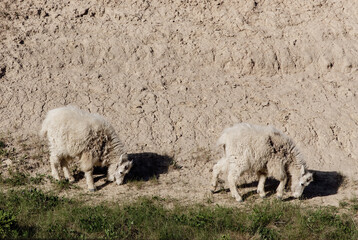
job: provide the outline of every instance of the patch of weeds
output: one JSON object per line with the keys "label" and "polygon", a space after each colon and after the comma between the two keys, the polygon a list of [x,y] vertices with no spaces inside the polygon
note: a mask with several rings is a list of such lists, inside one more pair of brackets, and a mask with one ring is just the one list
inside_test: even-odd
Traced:
{"label": "patch of weeds", "polygon": [[322,240],[323,239],[352,239],[351,236],[357,236],[357,230],[353,221],[348,217],[343,215],[343,216],[338,215],[337,209],[333,208],[328,208],[326,207],[308,211],[303,217],[304,227],[308,228],[308,232],[312,235],[320,236]]}
{"label": "patch of weeds", "polygon": [[205,197],[206,201],[204,201],[208,204],[210,204],[214,203],[214,198],[212,193],[211,192],[207,192],[206,194],[205,192]]}
{"label": "patch of weeds", "polygon": [[50,181],[54,186],[56,190],[60,192],[61,191],[75,188],[76,189],[80,188],[78,187],[72,183],[70,183],[68,179],[65,179],[57,180],[52,177],[53,176],[47,175],[47,179],[51,180]]}
{"label": "patch of weeds", "polygon": [[43,235],[48,236],[50,236],[51,239],[72,239],[74,238],[85,239],[85,235],[71,228],[66,226],[66,224],[57,222],[53,223],[52,223],[46,226],[46,233],[43,233]]}
{"label": "patch of weeds", "polygon": [[156,196],[152,196],[152,200],[160,202],[161,201],[165,201],[166,199],[162,197],[158,196],[154,195]]}
{"label": "patch of weeds", "polygon": [[225,234],[223,235],[222,235],[217,239],[222,240],[231,240],[231,238],[229,234]]}
{"label": "patch of weeds", "polygon": [[64,202],[64,200],[56,195],[45,193],[42,191],[35,188],[29,190],[11,191],[9,192],[7,200],[11,202],[9,204],[22,206],[24,209],[35,210],[37,211],[42,210],[46,210],[51,209]]}
{"label": "patch of weeds", "polygon": [[194,214],[189,216],[188,215],[186,220],[189,225],[194,227],[201,228],[205,227],[209,225],[213,222],[213,216],[211,212],[205,211],[204,209]]}
{"label": "patch of weeds", "polygon": [[[0,192],[0,208],[8,214],[5,214],[5,219],[10,220],[10,228],[11,232],[7,231],[5,239],[14,238],[54,238],[56,232],[60,232],[60,228],[52,232],[48,222],[54,222],[48,219],[56,208],[61,207],[66,207],[71,201],[61,198],[52,194],[45,193],[37,189],[31,189],[27,190],[11,190],[5,193]],[[52,233],[45,235],[46,237],[36,234],[41,231],[50,232]],[[0,227],[4,228],[2,222],[2,218],[0,215]],[[54,221],[58,221],[59,215]],[[69,238],[64,236],[63,238]],[[0,211],[1,216],[1,210]]]}
{"label": "patch of weeds", "polygon": [[61,191],[70,189],[75,186],[72,184],[66,179],[67,180],[54,180],[53,182],[55,185],[57,190]]}
{"label": "patch of weeds", "polygon": [[234,231],[243,232],[245,228],[244,224],[246,217],[241,214],[239,214],[237,209],[233,209],[218,207],[213,208],[201,206],[195,206],[197,207],[192,207],[186,210],[179,208],[176,209],[176,214],[173,214],[173,219],[177,224],[181,224],[196,228],[202,231],[214,231],[219,233],[223,231]]}
{"label": "patch of weeds", "polygon": [[0,148],[0,156],[7,157],[9,157],[11,154],[13,152],[5,148]]}
{"label": "patch of weeds", "polygon": [[19,159],[19,162],[22,163],[29,159],[29,156],[26,154],[22,155]]}
{"label": "patch of weeds", "polygon": [[345,201],[340,201],[339,204],[340,207],[343,208],[347,207],[349,204]]}
{"label": "patch of weeds", "polygon": [[13,172],[14,171],[9,170],[9,177],[7,178],[1,178],[1,182],[4,184],[9,185],[14,187],[17,186],[22,186],[27,184],[28,182],[29,184],[29,179],[28,175],[22,172],[17,171]]}
{"label": "patch of weeds", "polygon": [[140,180],[132,179],[134,180],[130,180],[126,183],[131,187],[134,187],[138,190],[142,189],[145,183],[144,181]]}
{"label": "patch of weeds", "polygon": [[350,201],[351,205],[351,209],[354,211],[358,211],[358,200],[355,196],[355,198],[352,198]]}
{"label": "patch of weeds", "polygon": [[118,213],[115,208],[113,213],[108,206],[101,205],[92,207],[90,206],[86,206],[75,209],[72,210],[71,214],[75,219],[74,221],[81,231],[86,233],[86,234],[99,237],[100,236],[110,238],[122,239],[124,235],[122,233],[124,227],[122,222],[117,220]]}
{"label": "patch of weeds", "polygon": [[44,182],[45,178],[46,175],[44,174],[36,174],[36,176],[34,177],[30,177],[30,182],[34,184],[40,184]]}
{"label": "patch of weeds", "polygon": [[248,216],[249,222],[248,228],[250,234],[257,234],[263,239],[279,239],[279,232],[277,232],[277,228],[281,227],[284,225],[288,224],[289,220],[291,216],[292,211],[295,211],[295,208],[290,208],[285,204],[278,201],[275,201],[271,203],[266,201],[262,203],[254,205],[251,212]]}
{"label": "patch of weeds", "polygon": [[[63,239],[81,238],[96,239],[110,238],[115,239],[202,239],[209,240],[220,239],[224,240],[235,239],[357,239],[358,231],[352,217],[355,214],[339,215],[336,208],[323,207],[317,209],[303,207],[288,203],[266,201],[254,205],[249,203],[241,208],[197,205],[185,206],[178,203],[171,207],[165,207],[173,203],[159,197],[143,198],[121,205],[110,203],[103,203],[91,207],[80,201],[64,199],[52,194],[46,193],[36,189],[29,190],[0,192],[0,227],[6,231],[19,231],[5,236],[7,238],[17,238],[16,234],[21,237],[46,239],[50,238]],[[1,209],[5,212],[1,218]]]}
{"label": "patch of weeds", "polygon": [[16,230],[17,223],[14,215],[1,209],[0,210],[0,238],[6,238],[13,237],[18,235],[18,233]]}
{"label": "patch of weeds", "polygon": [[85,217],[81,217],[79,221],[80,223],[81,228],[85,230],[90,233],[97,232],[98,232],[105,228],[107,222],[106,219],[105,215],[99,216],[97,214],[93,214]]}

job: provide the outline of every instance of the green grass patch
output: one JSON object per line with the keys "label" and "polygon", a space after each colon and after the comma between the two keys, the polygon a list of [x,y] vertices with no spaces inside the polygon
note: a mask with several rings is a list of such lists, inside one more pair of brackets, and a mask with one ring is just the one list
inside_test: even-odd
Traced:
{"label": "green grass patch", "polygon": [[11,171],[10,169],[9,173],[9,177],[7,178],[0,178],[0,182],[3,184],[5,184],[13,187],[26,185],[27,184],[30,182],[30,179],[28,175],[22,172],[16,171]]}
{"label": "green grass patch", "polygon": [[351,205],[350,207],[353,212],[357,214],[358,212],[358,199],[355,197],[356,198],[352,198],[351,201],[350,199]]}
{"label": "green grass patch", "polygon": [[36,176],[32,177],[28,174],[19,171],[15,171],[9,170],[9,175],[7,178],[3,178],[0,174],[0,184],[4,184],[13,187],[22,186],[30,184],[33,184],[38,185],[44,183],[45,179],[45,175],[43,174],[36,174]]}
{"label": "green grass patch", "polygon": [[55,187],[58,191],[61,191],[69,189],[73,187],[74,187],[76,186],[72,184],[67,180],[55,180],[52,178],[51,177],[51,181]]}
{"label": "green grass patch", "polygon": [[258,239],[358,239],[358,231],[352,215],[346,214],[339,214],[339,209],[330,207],[310,208],[284,202],[268,200],[258,204],[247,204],[241,208],[232,208],[217,206],[206,206],[200,205],[184,206],[177,204],[173,207],[167,208],[168,200],[157,197],[140,199],[123,205],[112,203],[104,203],[100,205],[89,206],[78,200],[71,200],[57,196],[52,193],[45,193],[37,189],[29,189],[27,190],[11,190],[5,193],[0,191],[0,238],[81,239],[215,239],[245,239],[249,238]]}
{"label": "green grass patch", "polygon": [[1,209],[0,210],[0,238],[5,238],[9,236],[18,236],[18,234],[16,230],[16,225],[17,225],[15,216],[12,214]]}

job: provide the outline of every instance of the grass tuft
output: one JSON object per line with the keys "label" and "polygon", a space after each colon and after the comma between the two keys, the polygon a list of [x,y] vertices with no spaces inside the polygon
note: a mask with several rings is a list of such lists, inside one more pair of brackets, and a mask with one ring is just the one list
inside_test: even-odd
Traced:
{"label": "grass tuft", "polygon": [[13,187],[27,185],[25,184],[29,183],[29,179],[28,175],[22,172],[17,171],[13,172],[12,170],[9,170],[9,177],[7,178],[2,178],[0,179],[2,184],[5,184]]}

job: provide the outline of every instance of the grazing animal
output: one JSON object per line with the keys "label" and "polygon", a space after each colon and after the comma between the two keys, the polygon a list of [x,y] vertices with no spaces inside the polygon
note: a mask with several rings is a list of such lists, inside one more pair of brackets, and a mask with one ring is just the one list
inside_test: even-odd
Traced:
{"label": "grazing animal", "polygon": [[71,182],[75,181],[68,168],[68,163],[78,157],[80,162],[81,169],[85,174],[89,191],[95,191],[93,176],[93,170],[94,166],[108,166],[107,181],[115,181],[119,185],[123,183],[124,177],[132,167],[132,162],[128,160],[128,156],[124,151],[124,147],[110,123],[105,120],[105,118],[97,114],[92,114],[73,106],[66,106],[50,110],[43,122],[40,134],[43,138],[47,136],[49,144],[50,156],[50,162],[53,176],[56,180],[60,180],[58,167],[62,167],[65,178]]}
{"label": "grazing animal", "polygon": [[221,173],[225,175],[232,195],[237,201],[242,202],[242,198],[238,192],[236,185],[238,178],[246,172],[252,172],[257,174],[259,181],[257,191],[262,198],[266,196],[264,189],[265,181],[267,177],[272,177],[280,181],[277,191],[277,196],[280,200],[283,195],[283,191],[289,177],[291,177],[291,190],[294,198],[299,198],[302,194],[305,187],[308,186],[313,179],[312,173],[307,171],[305,163],[298,149],[290,138],[272,126],[262,126],[245,123],[240,123],[225,129],[218,141],[218,145],[224,145],[225,156],[218,161],[213,168],[212,191],[216,190],[218,179],[218,175]]}

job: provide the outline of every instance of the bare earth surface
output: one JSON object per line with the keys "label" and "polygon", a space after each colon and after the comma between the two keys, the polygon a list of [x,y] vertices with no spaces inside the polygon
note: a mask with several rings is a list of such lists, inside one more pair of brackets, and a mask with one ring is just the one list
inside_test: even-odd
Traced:
{"label": "bare earth surface", "polygon": [[[179,200],[185,203],[207,203],[237,205],[230,193],[222,192],[213,195],[209,193],[212,167],[223,153],[215,144],[223,128],[238,122],[273,125],[293,138],[305,156],[310,169],[316,171],[316,180],[305,192],[307,204],[338,204],[340,200],[357,196],[358,164],[358,1],[309,0],[203,1],[111,1],[1,0],[0,5],[0,130],[2,138],[11,139],[9,144],[29,155],[13,159],[1,158],[1,171],[4,175],[9,169],[20,168],[30,174],[50,174],[46,141],[38,139],[37,134],[47,111],[53,108],[69,104],[104,115],[113,125],[137,164],[131,175],[141,174],[140,164],[149,168],[159,179],[155,180],[141,176],[142,181],[123,185],[105,184],[103,177],[96,182],[100,190],[93,194],[87,193],[85,181],[81,176],[76,184],[81,188],[64,191],[64,195],[90,198],[94,201],[105,200],[124,201],[142,196],[155,195]],[[240,190],[247,198],[256,200],[257,194],[251,194],[254,188],[248,187]],[[51,189],[52,184],[44,184],[43,188]],[[40,153],[46,154],[44,158],[36,157]],[[167,167],[170,160],[176,163]]]}

